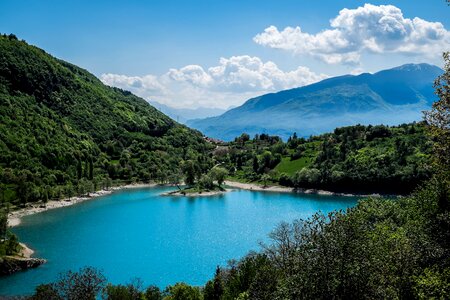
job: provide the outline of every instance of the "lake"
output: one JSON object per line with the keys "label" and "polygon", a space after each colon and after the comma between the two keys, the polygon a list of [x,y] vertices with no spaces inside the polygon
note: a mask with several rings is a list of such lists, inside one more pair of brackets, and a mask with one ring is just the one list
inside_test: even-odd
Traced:
{"label": "lake", "polygon": [[59,273],[70,269],[76,270],[84,266],[92,266],[101,269],[111,283],[126,283],[137,276],[142,279],[146,285],[155,284],[162,288],[170,284],[183,281],[193,285],[202,285],[213,276],[217,265],[225,266],[228,260],[241,258],[251,250],[259,250],[259,241],[268,241],[267,236],[279,222],[303,218],[307,218],[318,211],[326,213],[338,209],[345,209],[355,205],[358,199],[354,197],[343,197],[237,190],[217,196],[188,198],[182,197],[158,196],[162,193],[174,189],[169,187],[156,187],[123,190],[75,205],[24,217],[21,224],[13,229],[20,239],[36,252],[34,256],[48,259],[47,263],[35,269],[0,278],[0,295],[15,295],[32,293],[38,284],[53,281]]}

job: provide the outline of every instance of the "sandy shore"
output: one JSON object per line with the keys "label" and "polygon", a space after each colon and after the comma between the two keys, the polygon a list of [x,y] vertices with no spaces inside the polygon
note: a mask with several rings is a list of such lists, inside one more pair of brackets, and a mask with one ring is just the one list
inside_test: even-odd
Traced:
{"label": "sandy shore", "polygon": [[224,181],[225,185],[232,187],[249,190],[260,191],[278,192],[297,193],[311,194],[324,195],[334,196],[363,197],[370,197],[368,196],[376,197],[380,197],[380,194],[376,194],[364,195],[360,194],[340,193],[322,190],[312,189],[297,189],[288,187],[278,186],[263,186],[258,184],[250,183],[245,183],[230,181]]}
{"label": "sandy shore", "polygon": [[242,189],[258,191],[262,191],[283,192],[292,192],[296,191],[292,188],[279,186],[264,186],[252,183],[245,183],[230,181],[226,181],[223,183],[227,186]]}
{"label": "sandy shore", "polygon": [[75,204],[94,199],[98,197],[106,195],[118,190],[131,188],[152,187],[158,185],[151,183],[149,184],[133,184],[113,187],[108,190],[102,190],[92,193],[88,196],[67,198],[65,199],[48,201],[46,205],[42,203],[30,203],[27,207],[12,211],[8,215],[8,226],[13,227],[19,225],[22,217],[33,214],[38,213],[52,209],[70,206]]}
{"label": "sandy shore", "polygon": [[22,248],[19,254],[17,255],[20,257],[27,258],[31,258],[34,252],[35,251],[27,247],[27,245],[23,243],[20,243],[20,245]]}

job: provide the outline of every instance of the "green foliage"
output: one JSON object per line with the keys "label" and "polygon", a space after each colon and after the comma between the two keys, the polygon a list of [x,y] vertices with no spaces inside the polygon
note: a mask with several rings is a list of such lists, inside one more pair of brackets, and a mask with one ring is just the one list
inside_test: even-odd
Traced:
{"label": "green foliage", "polygon": [[219,186],[222,185],[225,179],[228,174],[228,172],[225,168],[219,167],[216,166],[209,171],[209,174],[212,179],[212,180],[217,182]]}
{"label": "green foliage", "polygon": [[215,274],[214,281],[209,282],[204,289],[211,295],[212,283],[219,278],[223,292],[222,296],[215,299],[234,299],[248,295],[250,299],[427,299],[447,299],[450,285],[449,266],[449,244],[442,243],[441,236],[445,233],[438,220],[438,192],[434,182],[430,182],[421,190],[409,197],[396,200],[372,198],[360,202],[356,207],[349,209],[346,213],[340,212],[331,213],[327,216],[316,214],[310,219],[280,224],[270,235],[272,242],[264,246],[260,253],[253,253]]}
{"label": "green foliage", "polygon": [[155,181],[166,182],[171,175],[178,172],[183,160],[191,161],[195,167],[195,178],[209,169],[212,163],[207,154],[211,146],[204,141],[200,133],[178,124],[152,107],[144,100],[135,96],[129,92],[103,85],[95,76],[80,68],[51,56],[39,49],[9,36],[0,35],[0,184],[1,200],[24,205],[29,202],[88,194],[98,188],[109,188],[113,182]]}
{"label": "green foliage", "polygon": [[450,299],[450,268],[448,267],[441,271],[437,269],[425,269],[421,275],[415,277],[414,291],[418,299]]}
{"label": "green foliage", "polygon": [[53,284],[42,284],[36,287],[34,295],[33,295],[28,299],[33,300],[65,300],[62,297],[55,288]]}
{"label": "green foliage", "polygon": [[107,300],[147,300],[146,295],[143,290],[141,281],[135,278],[134,282],[124,285],[116,285],[108,284],[105,288],[103,294],[103,298]]}
{"label": "green foliage", "polygon": [[168,286],[166,290],[167,295],[162,299],[167,300],[203,300],[203,296],[199,288],[190,286],[184,283],[176,283],[176,284],[172,286]]}
{"label": "green foliage", "polygon": [[431,110],[425,113],[425,118],[429,124],[429,132],[434,142],[433,148],[436,168],[442,172],[450,173],[450,52],[443,53],[444,63],[444,73],[437,78],[434,86],[439,99],[438,101],[434,102]]}
{"label": "green foliage", "polygon": [[58,300],[62,299],[67,300],[80,300],[78,299],[94,300],[98,297],[105,287],[106,279],[101,272],[91,267],[86,267],[81,269],[77,272],[69,271],[65,273],[61,273],[58,280],[55,282],[41,285],[37,287],[35,293],[30,299],[41,299]]}
{"label": "green foliage", "polygon": [[161,300],[162,298],[162,294],[160,290],[157,286],[150,286],[146,289],[145,294],[145,299],[148,300]]}
{"label": "green foliage", "polygon": [[380,125],[376,126],[364,126],[360,125],[338,128],[331,133],[311,137],[307,139],[299,138],[294,133],[285,144],[278,138],[265,135],[256,136],[253,140],[243,143],[241,137],[226,145],[227,150],[222,150],[219,155],[215,154],[215,159],[228,169],[233,178],[243,181],[260,181],[263,174],[271,174],[271,180],[279,184],[301,188],[316,188],[348,192],[370,192],[399,193],[406,194],[412,191],[422,182],[431,177],[431,141],[428,136],[426,127],[424,123],[413,123],[392,127]]}
{"label": "green foliage", "polygon": [[0,207],[0,257],[6,255],[16,255],[21,249],[17,236],[12,233],[8,230],[8,211],[9,211],[8,207]]}

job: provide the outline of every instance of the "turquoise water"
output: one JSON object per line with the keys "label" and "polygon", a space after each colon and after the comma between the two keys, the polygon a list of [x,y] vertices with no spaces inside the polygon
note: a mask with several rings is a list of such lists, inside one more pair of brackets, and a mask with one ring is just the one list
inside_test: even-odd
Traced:
{"label": "turquoise water", "polygon": [[289,221],[299,218],[306,218],[318,211],[326,213],[336,209],[344,209],[356,204],[357,198],[265,192],[238,190],[217,196],[192,198],[180,197],[163,197],[158,194],[173,189],[164,187],[124,190],[72,206],[48,211],[23,218],[21,225],[13,229],[20,239],[36,251],[34,256],[45,258],[49,261],[40,267],[6,277],[0,278],[0,295],[30,294],[38,284],[53,281],[58,273],[69,269],[76,270],[84,266],[92,266],[101,269],[111,283],[125,283],[136,277],[141,278],[146,285],[155,284],[161,287],[181,281],[196,285],[202,285],[213,275],[217,265],[226,265],[228,260],[242,257],[250,250],[259,250],[258,241],[267,241],[267,235],[280,221]]}

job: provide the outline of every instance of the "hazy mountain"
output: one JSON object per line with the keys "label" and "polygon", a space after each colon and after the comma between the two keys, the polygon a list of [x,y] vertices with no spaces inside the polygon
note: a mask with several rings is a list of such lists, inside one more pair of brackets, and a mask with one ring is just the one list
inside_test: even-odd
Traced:
{"label": "hazy mountain", "polygon": [[439,67],[426,64],[408,64],[395,68],[381,71],[374,74],[365,73],[356,76],[348,75],[330,78],[317,83],[302,87],[264,95],[248,100],[241,106],[230,110],[220,116],[197,120],[188,121],[188,125],[200,130],[206,135],[211,137],[229,140],[245,131],[251,135],[262,132],[280,135],[285,138],[295,132],[303,137],[332,130],[336,127],[357,124],[387,124],[392,125],[421,119],[423,109],[427,109],[436,98],[433,87],[434,79],[443,72]]}
{"label": "hazy mountain", "polygon": [[194,109],[175,108],[160,103],[155,101],[148,101],[149,103],[163,113],[175,120],[181,123],[185,124],[188,120],[205,118],[217,116],[222,114],[227,111],[225,109],[215,108],[202,107]]}

